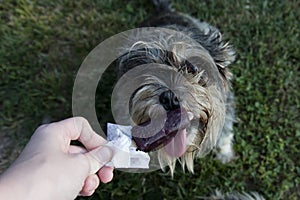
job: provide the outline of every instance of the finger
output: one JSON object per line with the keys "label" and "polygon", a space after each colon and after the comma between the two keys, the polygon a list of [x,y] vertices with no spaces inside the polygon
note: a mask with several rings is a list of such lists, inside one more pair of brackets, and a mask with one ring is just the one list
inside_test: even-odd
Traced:
{"label": "finger", "polygon": [[78,140],[84,145],[87,150],[91,150],[96,148],[101,145],[106,143],[106,140],[92,130],[92,128],[86,119],[82,117],[75,117],[67,119],[57,122],[56,121],[56,125],[61,127],[63,131],[63,133],[62,133],[65,139],[66,138],[72,140]]}
{"label": "finger", "polygon": [[80,154],[78,153],[82,154],[87,152],[88,151],[84,148],[79,146],[71,145],[70,144],[68,153],[75,154]]}
{"label": "finger", "polygon": [[83,196],[91,196],[94,192],[97,187],[98,187],[100,182],[98,176],[95,174],[91,174],[93,175],[89,175],[86,179],[83,187],[80,193]]}
{"label": "finger", "polygon": [[112,159],[113,153],[111,149],[109,147],[105,146],[101,146],[97,148],[84,154],[87,158],[89,166],[89,170],[90,170],[89,174],[94,174],[107,163]]}
{"label": "finger", "polygon": [[107,167],[105,166],[98,171],[98,175],[101,181],[101,182],[106,183],[110,182],[113,178],[113,172],[114,168],[112,167]]}

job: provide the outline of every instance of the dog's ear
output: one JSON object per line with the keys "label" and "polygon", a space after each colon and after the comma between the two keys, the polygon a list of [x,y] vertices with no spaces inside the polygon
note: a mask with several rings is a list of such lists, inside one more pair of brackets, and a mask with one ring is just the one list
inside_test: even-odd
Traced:
{"label": "dog's ear", "polygon": [[226,68],[229,65],[235,60],[235,52],[231,45],[223,40],[222,35],[218,29],[204,22],[200,22],[202,23],[198,23],[198,27],[197,28],[201,31],[196,31],[196,33],[192,34],[192,38],[202,45],[209,53],[212,57],[218,68],[220,72],[225,78],[229,78],[230,79],[228,71]]}

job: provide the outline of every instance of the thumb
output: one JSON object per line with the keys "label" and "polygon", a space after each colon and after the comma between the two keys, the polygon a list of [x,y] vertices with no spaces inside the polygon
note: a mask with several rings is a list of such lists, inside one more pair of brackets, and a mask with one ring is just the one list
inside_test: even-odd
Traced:
{"label": "thumb", "polygon": [[86,153],[85,154],[85,155],[88,159],[90,167],[90,174],[94,174],[107,163],[112,159],[113,153],[111,149],[109,147],[105,146],[101,146],[99,147]]}

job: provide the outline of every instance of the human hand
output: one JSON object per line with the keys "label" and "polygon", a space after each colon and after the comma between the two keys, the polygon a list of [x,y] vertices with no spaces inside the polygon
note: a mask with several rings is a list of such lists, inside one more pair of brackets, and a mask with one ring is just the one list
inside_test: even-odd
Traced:
{"label": "human hand", "polygon": [[[35,132],[19,157],[13,164],[0,178],[0,200],[4,195],[8,195],[3,199],[69,199],[74,199],[78,194],[86,196],[91,195],[98,186],[100,182],[106,183],[112,180],[113,176],[113,168],[103,166],[111,160],[112,152],[109,148],[105,146],[106,140],[94,132],[86,119],[79,117],[74,117],[58,122],[40,126]],[[71,140],[78,140],[83,144],[85,148],[77,146],[71,145]]]}

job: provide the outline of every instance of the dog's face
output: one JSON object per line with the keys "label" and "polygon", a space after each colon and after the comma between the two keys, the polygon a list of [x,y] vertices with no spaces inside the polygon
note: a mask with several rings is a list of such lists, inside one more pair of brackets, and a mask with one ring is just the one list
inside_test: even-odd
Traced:
{"label": "dog's face", "polygon": [[[183,121],[187,119],[178,120],[176,117],[186,117],[189,121],[189,125],[182,128],[179,123],[174,122],[173,127],[176,131],[173,137],[162,140],[155,146],[155,150],[158,150],[159,161],[162,166],[168,164],[173,172],[176,159],[180,158],[182,164],[187,166],[190,171],[193,171],[193,161],[195,156],[203,156],[207,153],[215,146],[220,133],[224,125],[225,117],[225,110],[226,92],[228,89],[230,74],[219,69],[216,63],[207,50],[198,43],[192,42],[187,42],[181,38],[173,38],[169,36],[164,41],[156,42],[150,38],[148,41],[139,41],[129,48],[129,52],[120,58],[120,63],[121,75],[128,70],[142,65],[148,69],[138,76],[141,76],[144,80],[135,90],[131,95],[129,105],[129,111],[134,126],[157,119],[162,119],[162,125],[166,120],[177,121]],[[167,114],[178,109],[187,114],[183,115],[173,116]]]}

